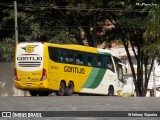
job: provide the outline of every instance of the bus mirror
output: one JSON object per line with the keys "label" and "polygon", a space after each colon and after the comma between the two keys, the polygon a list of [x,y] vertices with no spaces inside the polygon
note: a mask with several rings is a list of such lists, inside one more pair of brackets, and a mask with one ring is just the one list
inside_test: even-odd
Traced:
{"label": "bus mirror", "polygon": [[127,74],[127,66],[126,65],[122,63],[117,63],[120,65],[124,68],[123,71],[125,68],[125,74]]}

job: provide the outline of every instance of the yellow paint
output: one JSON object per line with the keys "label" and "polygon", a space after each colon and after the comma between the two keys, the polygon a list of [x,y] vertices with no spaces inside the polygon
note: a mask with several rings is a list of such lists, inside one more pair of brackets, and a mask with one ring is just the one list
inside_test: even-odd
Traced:
{"label": "yellow paint", "polygon": [[31,53],[34,52],[34,48],[38,45],[27,45],[24,49],[27,53]]}
{"label": "yellow paint", "polygon": [[[15,85],[16,88],[24,90],[37,90],[42,89],[55,90],[59,90],[59,85],[61,81],[62,80],[64,80],[66,82],[66,86],[69,82],[69,81],[73,81],[74,85],[74,92],[79,92],[82,90],[81,86],[85,83],[91,71],[92,67],[82,66],[69,64],[61,63],[56,63],[53,61],[49,59],[48,48],[48,46],[51,46],[61,48],[70,49],[80,51],[85,51],[95,53],[97,53],[97,49],[95,48],[88,47],[76,45],[60,45],[48,43],[44,43],[43,45],[44,49],[44,53],[43,60],[44,60],[43,64],[43,68],[46,69],[47,77],[47,79],[41,81],[42,74],[42,70],[34,71],[34,69],[33,67],[33,71],[29,71],[19,70],[15,67],[17,70],[17,75],[19,80],[16,80],[14,81]],[[70,67],[75,67],[80,70],[80,69],[84,69],[85,70],[85,74],[74,73],[70,72],[64,72],[64,68],[65,66]],[[36,45],[26,45],[26,47],[22,49],[24,49],[26,53],[34,53],[35,46],[36,47],[37,47],[39,43]],[[16,52],[17,51],[22,48],[16,48]],[[16,63],[15,61],[15,65],[16,67]],[[57,66],[57,70],[56,68]],[[16,61],[16,58],[15,59]]]}

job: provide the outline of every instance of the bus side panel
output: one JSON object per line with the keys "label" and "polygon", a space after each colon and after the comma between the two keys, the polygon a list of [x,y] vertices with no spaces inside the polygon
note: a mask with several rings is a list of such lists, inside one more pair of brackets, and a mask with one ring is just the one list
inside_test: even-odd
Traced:
{"label": "bus side panel", "polygon": [[84,85],[83,84],[83,89],[80,91],[83,93],[99,94],[102,94],[107,95],[108,93],[108,89],[110,85],[113,85],[115,89],[116,92],[116,90],[117,82],[115,74],[112,71],[108,70],[104,71],[103,77],[102,74],[101,75],[99,71],[101,70],[97,70],[97,67],[94,71],[96,72],[92,72],[90,75],[87,79]]}
{"label": "bus side panel", "polygon": [[[68,64],[65,69],[65,73],[68,77],[68,81],[72,80],[74,84],[74,92],[79,92],[83,89],[83,85],[84,85],[88,77],[88,76],[90,73],[92,69],[91,67],[81,66],[76,65],[72,65],[68,66]],[[83,69],[83,73],[79,72],[72,71],[74,70],[70,68],[73,68],[71,67],[76,68],[77,68],[77,71],[82,71]]]}
{"label": "bus side panel", "polygon": [[[69,81],[72,81],[74,85],[74,92],[79,92],[83,89],[83,85],[86,81],[91,71],[91,67],[87,67],[83,66],[74,65],[62,63],[58,63],[54,62],[51,60],[50,59],[48,63],[49,73],[49,78],[48,80],[50,81],[50,85],[53,87],[50,87],[54,90],[59,90],[59,86],[61,81],[64,80],[66,84],[66,86],[68,85]],[[83,73],[82,71],[83,69]]]}
{"label": "bus side panel", "polygon": [[[49,78],[51,89],[55,90],[59,90],[59,85],[62,79],[63,80],[66,82],[66,87],[69,81],[73,81],[74,85],[74,92],[90,93],[97,94],[108,94],[108,91],[109,85],[113,85],[116,91],[117,82],[117,78],[113,72],[109,70],[103,70],[100,68],[94,68],[90,67],[82,66],[60,63],[53,62],[52,60],[49,60],[48,64],[49,72]],[[74,71],[74,68],[77,68],[77,70],[84,69],[84,74],[79,74],[79,73]]]}
{"label": "bus side panel", "polygon": [[59,79],[60,74],[59,69],[59,65],[52,61],[48,59],[48,78],[50,89],[54,90],[58,90],[59,88],[59,81],[60,77]]}

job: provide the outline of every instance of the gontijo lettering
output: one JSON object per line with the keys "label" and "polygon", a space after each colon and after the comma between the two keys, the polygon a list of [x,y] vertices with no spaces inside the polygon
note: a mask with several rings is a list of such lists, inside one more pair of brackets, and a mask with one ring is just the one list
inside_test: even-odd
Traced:
{"label": "gontijo lettering", "polygon": [[41,61],[42,59],[42,57],[17,57],[17,61]]}
{"label": "gontijo lettering", "polygon": [[84,68],[72,67],[68,66],[64,66],[64,72],[70,72],[75,73],[84,74],[85,73],[85,69]]}

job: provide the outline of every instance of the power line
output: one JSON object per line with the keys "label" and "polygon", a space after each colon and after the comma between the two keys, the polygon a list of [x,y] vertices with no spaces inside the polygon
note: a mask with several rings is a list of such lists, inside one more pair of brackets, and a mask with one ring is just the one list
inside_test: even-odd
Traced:
{"label": "power line", "polygon": [[[83,10],[92,11],[103,11],[118,12],[128,12],[126,11],[133,12],[140,12],[143,10],[141,9],[133,9],[131,10],[119,8],[92,8],[80,7],[82,8],[76,7],[62,6],[58,6],[46,5],[40,6],[42,5],[35,5],[37,6],[33,5],[23,5],[19,4],[18,6],[17,4],[17,7],[28,8],[47,8],[61,10],[59,9],[64,10],[76,10],[85,11]],[[9,4],[5,3],[4,5],[4,3],[0,3],[0,6],[13,7],[14,5],[13,4]]]}
{"label": "power line", "polygon": [[[62,28],[66,27],[67,28],[74,27],[72,28],[77,27],[95,27],[93,26],[38,26],[38,27],[51,28],[57,28],[55,27],[60,28],[58,27]],[[134,28],[131,26],[128,26],[120,25],[117,27],[128,28],[132,28],[130,27]],[[4,26],[0,26],[3,27],[14,27],[14,25],[2,25]],[[30,27],[32,26],[28,25],[23,26],[25,25],[20,25],[20,27],[18,28],[25,27]],[[135,28],[145,28],[147,27],[133,27]],[[104,27],[102,26],[95,26],[98,28]]]}
{"label": "power line", "polygon": [[[43,28],[48,29],[52,29],[55,28],[53,29],[58,28],[75,28],[75,26],[53,26],[55,27],[51,26],[53,27],[41,27]],[[128,27],[124,26],[120,26],[117,28],[122,28],[135,29],[147,29],[147,27]],[[0,31],[13,30],[14,30],[14,26],[13,28],[4,28],[0,29]],[[17,28],[20,30],[24,29],[22,25],[22,27],[20,26]],[[77,26],[80,27],[82,26]]]}

